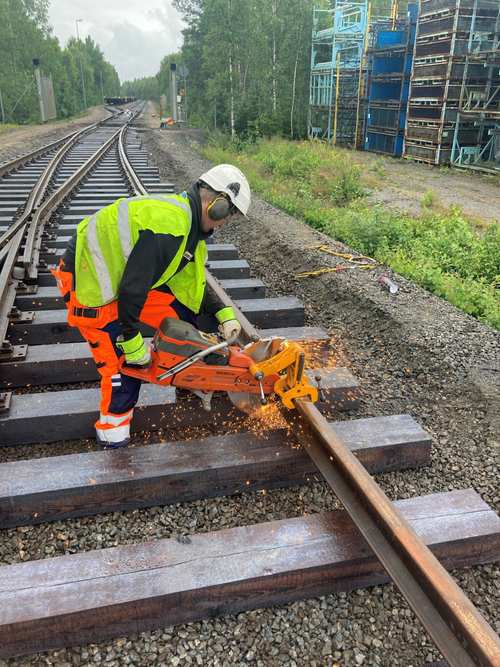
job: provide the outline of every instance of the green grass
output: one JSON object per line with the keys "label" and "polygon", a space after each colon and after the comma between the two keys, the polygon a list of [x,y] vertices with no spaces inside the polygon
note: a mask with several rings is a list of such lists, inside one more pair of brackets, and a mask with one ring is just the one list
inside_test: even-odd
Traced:
{"label": "green grass", "polygon": [[445,211],[432,210],[437,203],[437,194],[429,190],[422,198],[424,212],[419,218],[397,213],[378,205],[370,205],[365,198],[373,184],[373,176],[354,162],[345,150],[337,150],[321,142],[292,142],[280,139],[263,140],[255,144],[234,143],[224,137],[216,137],[204,147],[205,156],[215,162],[229,162],[238,165],[249,178],[252,188],[265,199],[316,228],[362,253],[371,256],[483,322],[500,330],[500,224],[495,222],[482,230],[455,208]]}

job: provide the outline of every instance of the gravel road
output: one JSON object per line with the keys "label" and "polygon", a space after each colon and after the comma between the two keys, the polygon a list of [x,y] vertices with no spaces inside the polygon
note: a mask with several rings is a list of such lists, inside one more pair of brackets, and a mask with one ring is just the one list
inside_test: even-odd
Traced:
{"label": "gravel road", "polygon": [[[295,293],[306,305],[308,323],[322,325],[330,332],[339,357],[361,381],[364,394],[356,417],[410,412],[434,437],[432,465],[426,469],[377,476],[382,487],[392,499],[473,486],[498,511],[500,503],[497,464],[499,424],[498,380],[500,343],[497,333],[400,277],[393,276],[400,288],[396,296],[382,290],[376,279],[382,271],[327,274],[321,278],[297,280],[293,276],[299,271],[336,263],[309,247],[323,241],[336,250],[345,248],[255,197],[249,220],[231,223],[216,236],[220,242],[234,242],[251,265],[253,275],[264,279],[270,296]],[[106,642],[0,662],[0,667],[27,665],[152,665],[253,666],[328,667],[385,666],[420,667],[425,662],[439,659],[439,654],[395,588],[388,585],[188,624]],[[4,531],[0,539],[0,562],[9,563],[147,540],[295,516],[335,508],[338,504],[325,484],[319,482],[308,486],[100,516]],[[180,188],[200,175],[208,165],[192,147],[194,133],[152,130],[142,136],[165,179],[173,179]],[[493,625],[500,629],[500,569],[496,564],[453,572],[456,580]]]}

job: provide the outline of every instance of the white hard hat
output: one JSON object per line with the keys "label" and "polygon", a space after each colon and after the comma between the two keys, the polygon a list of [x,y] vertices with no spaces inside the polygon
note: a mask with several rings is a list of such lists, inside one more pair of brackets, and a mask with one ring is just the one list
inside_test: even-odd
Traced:
{"label": "white hard hat", "polygon": [[231,202],[243,215],[247,214],[250,205],[251,197],[251,193],[248,181],[242,172],[235,166],[228,164],[219,164],[201,175],[199,180],[206,184],[216,192],[224,193],[229,196]]}

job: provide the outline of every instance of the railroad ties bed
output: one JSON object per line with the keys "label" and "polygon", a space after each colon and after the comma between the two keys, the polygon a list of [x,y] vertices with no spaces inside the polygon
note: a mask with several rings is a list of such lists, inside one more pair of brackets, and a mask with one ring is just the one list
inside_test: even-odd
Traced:
{"label": "railroad ties bed", "polygon": [[[390,581],[388,575],[346,511],[340,510],[168,539],[164,539],[1,566],[0,571],[0,657],[6,657],[96,641],[149,629]],[[211,416],[204,412],[195,396],[177,396],[174,389],[145,385],[134,420],[135,433],[148,432],[151,443],[119,451],[94,451],[10,461],[0,465],[0,529],[73,518],[305,484],[322,476],[295,434],[285,427],[266,428],[265,437],[252,429],[223,396],[215,397]],[[85,342],[66,325],[65,310],[48,270],[56,261],[79,220],[122,195],[138,192],[119,156],[118,144],[112,144],[75,193],[69,193],[40,230],[36,279],[20,285],[16,294],[6,291],[14,306],[0,372],[0,386],[4,400],[0,421],[0,446],[7,447],[92,438],[98,400],[98,388],[64,386],[97,381],[97,373]],[[329,365],[330,341],[327,331],[306,325],[303,305],[293,296],[267,297],[265,284],[251,275],[251,267],[231,244],[209,245],[209,271],[261,336],[275,335],[301,341],[314,352],[313,378],[320,372],[325,396],[319,405],[338,435],[371,474],[428,465],[431,459],[431,438],[411,415],[387,415],[355,419],[361,389],[348,369]],[[448,569],[496,561],[500,556],[500,520],[474,490],[467,489],[396,501],[399,512]],[[150,193],[173,191],[173,184],[161,184],[156,168],[150,165],[137,132],[124,126],[120,141],[137,175]],[[232,432],[186,441],[187,427],[202,425],[209,420],[229,426]],[[160,431],[176,423],[179,437],[164,442]],[[57,185],[63,185],[70,171],[59,172]],[[0,194],[9,179],[15,179],[15,173],[0,180]]]}

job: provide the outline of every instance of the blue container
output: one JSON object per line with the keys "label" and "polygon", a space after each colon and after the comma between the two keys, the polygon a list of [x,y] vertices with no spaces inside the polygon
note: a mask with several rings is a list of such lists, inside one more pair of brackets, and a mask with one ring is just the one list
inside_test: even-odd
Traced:
{"label": "blue container", "polygon": [[375,46],[370,56],[368,98],[365,138],[364,146],[366,150],[401,156],[403,149],[404,133],[408,103],[410,81],[418,11],[418,5],[411,2],[408,6],[407,22],[404,29],[392,30],[382,30],[377,33]]}

